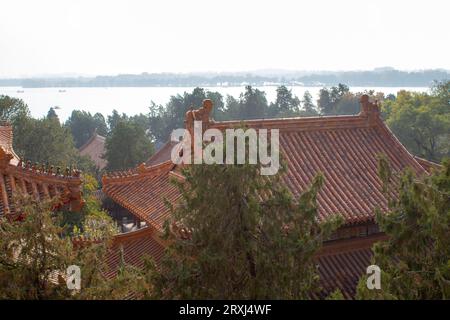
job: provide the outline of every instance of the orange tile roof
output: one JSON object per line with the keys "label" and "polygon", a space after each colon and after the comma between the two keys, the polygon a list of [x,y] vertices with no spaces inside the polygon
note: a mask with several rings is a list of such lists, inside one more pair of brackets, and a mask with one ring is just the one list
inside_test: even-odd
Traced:
{"label": "orange tile roof", "polygon": [[318,196],[319,214],[323,218],[338,213],[342,215],[347,223],[356,223],[372,218],[375,208],[387,209],[387,200],[381,189],[381,181],[377,172],[377,154],[387,154],[394,171],[398,172],[408,166],[420,173],[424,171],[420,165],[388,134],[377,127],[356,127],[350,129],[346,128],[330,130],[291,132],[281,135],[280,145],[288,165],[287,174],[283,177],[286,184],[294,195],[299,195],[311,182],[314,175],[320,171],[325,175],[325,184]]}
{"label": "orange tile roof", "polygon": [[123,261],[127,264],[136,267],[143,267],[142,257],[147,256],[152,257],[158,264],[164,253],[165,247],[155,232],[155,230],[149,227],[146,227],[135,231],[122,234],[115,236],[111,247],[107,254],[106,263],[108,267],[107,276],[111,276],[115,275],[122,261],[122,253],[123,255]]}
{"label": "orange tile roof", "polygon": [[96,133],[95,132],[84,145],[79,148],[79,153],[82,155],[87,155],[91,159],[92,159],[99,169],[105,168],[108,162],[104,159],[102,157],[105,152],[105,137],[101,136]]}
{"label": "orange tile roof", "polygon": [[[325,175],[325,184],[318,196],[319,217],[324,218],[336,214],[342,215],[348,225],[363,222],[373,219],[375,208],[379,207],[383,210],[387,209],[387,200],[381,189],[382,184],[378,174],[377,155],[382,154],[387,156],[394,172],[398,172],[409,166],[417,173],[422,174],[426,172],[423,168],[398,140],[384,123],[378,115],[378,106],[369,102],[366,110],[355,116],[334,116],[243,121],[245,125],[250,128],[280,129],[280,149],[287,163],[287,171],[283,178],[284,182],[294,196],[298,196],[311,182],[316,173],[321,172]],[[208,127],[222,129],[239,126],[241,122],[233,121],[210,123]]]}
{"label": "orange tile roof", "polygon": [[[336,116],[215,122],[204,115],[204,110],[190,111],[195,113],[187,118],[187,126],[189,130],[189,120],[196,117],[195,112],[199,112],[199,119],[205,122],[203,127],[223,130],[244,125],[250,128],[280,129],[280,149],[287,163],[287,171],[283,177],[284,182],[294,196],[298,196],[311,182],[315,174],[322,172],[326,178],[324,186],[318,195],[319,217],[324,218],[337,214],[341,215],[348,224],[364,223],[373,219],[375,207],[387,209],[387,200],[381,189],[381,182],[377,172],[377,154],[386,154],[395,173],[409,166],[420,175],[427,172],[401,144],[379,117],[378,105],[365,100],[363,95],[362,112],[355,116]],[[130,173],[125,172],[115,174],[124,176],[120,179],[105,180],[103,191],[114,200],[138,216],[159,228],[163,217],[168,213],[163,204],[161,197],[168,196],[170,202],[178,198],[176,189],[170,184],[168,172],[176,166],[169,169],[168,160],[165,166],[166,170],[157,175]],[[163,151],[153,159],[151,163],[164,160],[170,155],[169,149],[170,144],[166,144]],[[154,166],[145,166],[151,173]]]}
{"label": "orange tile roof", "polygon": [[360,278],[365,274],[368,266],[372,264],[371,261],[373,255],[372,248],[373,244],[378,241],[388,238],[383,234],[378,233],[364,238],[354,238],[343,240],[332,241],[325,243],[323,247],[316,256],[315,260],[317,264],[321,287],[321,292],[317,298],[325,298],[339,288],[346,299],[353,299],[356,292],[356,288]]}
{"label": "orange tile roof", "polygon": [[168,218],[170,213],[165,204],[164,199],[174,203],[180,198],[177,188],[170,182],[171,170],[175,168],[171,161],[167,161],[158,165],[150,166],[141,165],[137,170],[125,172],[112,173],[103,177],[103,192],[120,205],[127,209],[138,217],[161,231],[164,221]]}
{"label": "orange tile roof", "polygon": [[[315,262],[320,279],[319,280],[320,288],[319,292],[310,297],[316,299],[324,299],[337,289],[340,290],[346,299],[353,299],[356,292],[356,287],[361,276],[365,273],[368,266],[371,265],[371,259],[373,255],[371,247],[376,242],[387,238],[382,234],[375,234],[365,238],[356,238],[326,242],[315,258]],[[143,266],[143,262],[142,257],[147,256],[152,257],[158,265],[165,253],[165,245],[154,230],[148,227],[139,230],[115,236],[111,247],[107,254],[106,262],[108,267],[106,276],[113,277],[116,273],[122,261],[122,256],[125,263],[139,268]],[[131,298],[138,298],[134,296]]]}
{"label": "orange tile roof", "polygon": [[[280,148],[287,163],[287,171],[282,178],[293,195],[299,195],[309,184],[316,173],[320,171],[325,175],[326,181],[318,196],[319,217],[323,218],[337,214],[342,215],[347,225],[363,223],[373,221],[375,207],[386,210],[386,199],[381,190],[381,183],[377,171],[377,154],[386,154],[395,173],[410,166],[417,174],[425,174],[428,169],[424,163],[420,162],[409,153],[380,119],[377,105],[369,102],[367,96],[362,96],[362,112],[355,116],[336,116],[318,117],[216,122],[208,118],[208,108],[187,112],[186,121],[188,130],[194,119],[204,121],[203,129],[216,128],[222,130],[243,125],[253,128],[280,129]],[[166,197],[171,203],[175,203],[180,197],[176,189],[169,181],[171,177],[179,178],[176,166],[170,162],[169,143],[166,149],[149,161],[152,165],[142,165],[131,171],[115,173],[111,176],[105,176],[103,180],[103,189],[104,193],[155,228],[160,231],[162,222],[170,214],[162,199]],[[384,235],[377,235],[347,240],[337,240],[325,244],[316,259],[323,289],[319,298],[324,298],[338,287],[346,298],[353,298],[357,282],[370,263],[372,253],[370,248],[374,241],[382,239]],[[136,250],[143,250],[136,246]]]}
{"label": "orange tile roof", "polygon": [[15,212],[14,201],[14,195],[17,193],[26,193],[32,195],[39,200],[58,197],[60,201],[60,205],[69,205],[74,212],[80,210],[83,203],[81,195],[81,179],[78,172],[67,172],[57,173],[54,169],[44,170],[29,163],[24,165],[17,156],[12,147],[12,126],[3,124],[0,127],[0,215],[7,214]]}

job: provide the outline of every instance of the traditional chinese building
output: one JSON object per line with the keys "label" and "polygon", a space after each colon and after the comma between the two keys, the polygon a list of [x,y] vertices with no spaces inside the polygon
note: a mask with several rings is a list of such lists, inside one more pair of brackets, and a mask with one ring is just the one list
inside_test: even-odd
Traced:
{"label": "traditional chinese building", "polygon": [[[387,199],[382,190],[382,183],[378,175],[377,155],[384,154],[389,159],[393,172],[399,172],[408,167],[412,168],[418,175],[427,174],[435,164],[411,155],[381,120],[379,108],[376,102],[370,102],[368,95],[362,95],[361,100],[361,112],[357,115],[251,120],[243,121],[248,128],[261,129],[279,129],[280,143],[280,150],[287,164],[287,170],[282,179],[292,194],[297,197],[308,187],[317,173],[322,172],[325,177],[325,183],[318,196],[319,219],[325,219],[334,215],[340,215],[346,223],[326,242],[316,257],[323,290],[319,298],[323,298],[336,289],[340,289],[346,298],[353,297],[358,279],[364,274],[372,256],[371,248],[374,243],[387,237],[379,231],[374,219],[376,208],[387,211]],[[124,249],[125,261],[139,265],[139,257],[145,254],[151,254],[158,260],[164,249],[164,245],[159,238],[165,220],[170,214],[164,202],[164,198],[175,204],[181,196],[169,180],[182,178],[177,167],[170,159],[173,143],[169,142],[146,162],[132,170],[113,173],[103,177],[103,191],[106,196],[135,217],[137,221],[146,221],[146,228],[122,235],[116,244]],[[212,103],[206,99],[201,109],[186,113],[186,128],[191,131],[194,120],[203,121],[203,129],[214,128],[223,130],[240,126],[242,121],[227,121],[217,122],[210,118]]]}
{"label": "traditional chinese building", "polygon": [[0,126],[0,216],[15,213],[14,196],[19,193],[28,194],[33,196],[38,200],[54,198],[58,199],[58,206],[65,207],[71,210],[76,211],[80,210],[83,204],[81,193],[81,180],[79,171],[62,170],[52,166],[44,166],[21,160],[15,153],[12,145],[13,137],[13,131],[10,124],[3,122]]}
{"label": "traditional chinese building", "polygon": [[97,134],[95,131],[92,136],[86,142],[86,143],[79,148],[79,152],[82,156],[86,155],[91,159],[100,170],[104,169],[107,164],[107,160],[103,159],[103,155],[105,152],[105,137]]}

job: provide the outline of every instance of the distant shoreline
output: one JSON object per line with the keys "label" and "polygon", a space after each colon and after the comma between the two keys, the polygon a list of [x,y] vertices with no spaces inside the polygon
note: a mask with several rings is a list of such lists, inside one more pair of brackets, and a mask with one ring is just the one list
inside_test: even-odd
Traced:
{"label": "distant shoreline", "polygon": [[[4,85],[0,84],[0,87],[5,88],[30,89],[47,89],[56,88],[54,89],[63,88],[106,88],[104,89],[113,88],[193,88],[197,87],[204,88],[228,88],[245,87],[247,84],[239,84],[226,86],[222,86],[209,84],[201,84],[193,86],[191,85],[164,85],[142,86],[131,85],[127,86],[85,86],[81,85],[77,86],[31,86],[27,87],[14,85]],[[418,88],[427,88],[433,83],[426,85],[361,85],[350,85],[349,88],[356,87],[384,88],[399,88],[403,87]],[[330,87],[334,85],[302,85],[280,84],[271,84],[265,85],[253,84],[249,84],[253,87],[275,87],[283,85],[289,87],[311,88],[326,87]]]}
{"label": "distant shoreline", "polygon": [[277,86],[281,85],[307,87],[329,87],[342,83],[352,87],[429,87],[435,81],[450,80],[450,72],[446,70],[428,70],[409,72],[389,69],[387,70],[327,72],[319,72],[306,74],[303,72],[273,73],[235,73],[231,74],[223,73],[183,74],[176,74],[158,73],[126,74],[110,76],[80,77],[50,77],[30,78],[0,79],[0,86],[5,87],[40,88],[51,88],[56,87],[63,88],[78,87],[82,88],[93,87],[232,87],[249,85],[256,86]]}

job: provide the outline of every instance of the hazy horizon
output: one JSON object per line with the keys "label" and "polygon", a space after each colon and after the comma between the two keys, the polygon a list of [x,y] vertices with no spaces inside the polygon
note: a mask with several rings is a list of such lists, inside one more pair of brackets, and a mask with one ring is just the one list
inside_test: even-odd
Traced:
{"label": "hazy horizon", "polygon": [[[253,75],[262,74],[297,74],[295,73],[304,74],[319,74],[347,72],[373,72],[383,68],[392,68],[393,70],[405,72],[418,72],[438,70],[444,71],[450,73],[450,69],[441,68],[423,69],[399,69],[388,66],[381,66],[370,69],[339,70],[304,70],[268,68],[264,69],[229,71],[222,71],[208,70],[200,71],[178,72],[168,72],[164,71],[160,72],[154,72],[154,74],[195,75],[202,75],[204,74],[208,75],[247,74]],[[121,73],[99,74],[93,74],[69,72],[55,73],[48,73],[25,75],[10,76],[0,77],[3,79],[26,78],[68,78],[85,77],[87,78],[101,76],[118,76],[128,74],[136,75],[147,74],[152,74],[152,72],[145,71],[134,73]]]}
{"label": "hazy horizon", "polygon": [[399,70],[450,69],[450,48],[447,41],[450,22],[447,16],[450,6],[448,1],[431,0],[395,1],[381,0],[375,1],[348,0],[344,1],[320,0],[304,2],[284,0],[270,1],[211,1],[201,0],[189,1],[175,0],[150,2],[137,0],[117,1],[65,1],[47,0],[35,1],[17,0],[3,3],[0,15],[0,78],[29,77],[44,75],[74,74],[87,76],[104,75],[154,73],[247,72],[259,70],[316,71],[345,71],[368,70],[388,66]]}

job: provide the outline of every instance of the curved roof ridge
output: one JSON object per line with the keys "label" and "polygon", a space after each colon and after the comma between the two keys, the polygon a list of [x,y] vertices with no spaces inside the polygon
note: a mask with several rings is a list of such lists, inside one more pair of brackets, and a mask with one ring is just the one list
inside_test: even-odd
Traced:
{"label": "curved roof ridge", "polygon": [[162,245],[167,244],[167,243],[168,242],[161,238],[162,232],[156,228],[151,224],[148,224],[148,225],[139,229],[123,233],[120,233],[113,236],[113,244],[115,245],[123,243],[127,241],[138,239],[142,237],[149,236],[155,240],[157,242]]}
{"label": "curved roof ridge", "polygon": [[258,129],[259,128],[268,128],[279,129],[283,131],[310,131],[319,130],[355,128],[360,127],[367,127],[372,125],[372,123],[368,122],[365,114],[361,113],[356,115],[342,115],[324,116],[304,117],[284,118],[262,119],[241,120],[219,121],[210,121],[210,127],[213,128],[224,129],[236,127],[243,125],[247,127]]}
{"label": "curved roof ridge", "polygon": [[72,182],[81,183],[81,171],[72,172],[68,174],[61,174],[59,175],[54,172],[48,171],[44,172],[39,169],[25,168],[24,167],[10,164],[8,166],[8,171],[12,172],[16,175],[20,176],[22,175],[26,178],[33,178],[41,181],[57,183],[66,182]]}
{"label": "curved roof ridge", "polygon": [[216,124],[229,123],[237,123],[244,122],[257,123],[261,122],[263,123],[270,122],[293,121],[301,121],[309,119],[322,119],[342,118],[355,117],[359,115],[360,114],[354,114],[350,115],[328,115],[306,116],[287,117],[271,118],[267,118],[245,119],[226,120],[220,121],[212,121]]}
{"label": "curved roof ridge", "polygon": [[413,155],[414,159],[427,171],[429,172],[433,170],[434,169],[441,169],[442,167],[442,165],[438,163]]}
{"label": "curved roof ridge", "polygon": [[120,182],[124,182],[149,175],[153,174],[157,174],[158,172],[169,169],[168,170],[172,169],[176,165],[170,160],[169,160],[153,165],[148,166],[143,163],[136,167],[128,170],[110,172],[102,176],[102,180],[103,184],[113,183]]}
{"label": "curved roof ridge", "polygon": [[115,242],[119,242],[124,241],[147,234],[152,234],[154,230],[153,228],[149,226],[146,226],[139,229],[127,232],[115,234],[113,237]]}
{"label": "curved roof ridge", "polygon": [[387,137],[391,139],[394,144],[394,146],[398,151],[403,153],[410,157],[410,159],[415,165],[416,163],[416,169],[422,170],[426,172],[429,172],[422,165],[418,160],[417,157],[412,154],[400,141],[392,131],[384,122],[381,118],[378,118],[376,122],[378,128],[380,128]]}

